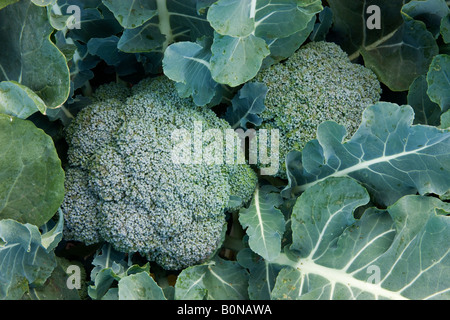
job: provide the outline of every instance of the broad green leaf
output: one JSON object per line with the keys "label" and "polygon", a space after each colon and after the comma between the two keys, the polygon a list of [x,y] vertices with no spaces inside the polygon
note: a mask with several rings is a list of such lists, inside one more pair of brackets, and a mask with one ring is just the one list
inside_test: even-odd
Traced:
{"label": "broad green leaf", "polygon": [[166,299],[162,290],[153,279],[147,272],[141,272],[124,277],[120,280],[118,284],[118,290],[119,300],[166,300]]}
{"label": "broad green leaf", "polygon": [[247,0],[243,1],[229,0],[220,0],[211,5],[208,11],[207,18],[215,30],[214,43],[212,47],[213,56],[210,62],[210,70],[215,81],[235,87],[252,79],[261,68],[270,65],[286,58],[296,50],[306,40],[313,28],[316,13],[320,12],[323,8],[320,1],[315,0],[307,1],[273,1]]}
{"label": "broad green leaf", "polygon": [[105,244],[96,254],[92,263],[94,266],[90,276],[92,283],[87,289],[88,294],[91,299],[98,300],[116,300],[121,299],[125,300],[146,299],[165,299],[161,289],[150,276],[150,266],[148,263],[142,266],[136,265],[131,265],[130,261],[126,262],[125,254],[116,250],[109,244]]}
{"label": "broad green leaf", "polygon": [[[0,81],[15,81],[35,92],[49,108],[56,108],[67,100],[70,89],[69,71],[65,57],[49,39],[53,29],[48,21],[46,9],[35,5],[30,1],[23,0],[10,5],[0,11],[0,42],[9,44],[0,52]],[[36,100],[32,96],[30,100]]]}
{"label": "broad green leaf", "polygon": [[315,15],[323,10],[322,1],[316,0],[299,1],[295,0],[287,0],[264,1],[256,0],[257,4],[255,16],[256,25],[255,36],[267,39],[285,38],[301,31],[308,27],[311,20],[315,20]]}
{"label": "broad green leaf", "polygon": [[53,4],[58,0],[31,0],[35,5],[43,7],[48,6]]}
{"label": "broad green leaf", "polygon": [[[22,300],[81,300],[82,296],[84,299],[85,283],[85,275],[84,266],[82,262],[70,260],[56,256],[57,265],[50,276],[42,286],[33,286],[29,287],[29,291],[22,297]],[[80,272],[78,275],[80,276],[80,288],[78,289],[68,286],[68,282],[74,278],[68,278],[74,275],[72,267],[78,267]]]}
{"label": "broad green leaf", "polygon": [[91,299],[98,300],[102,299],[105,295],[110,289],[114,281],[118,281],[119,279],[115,273],[113,272],[112,268],[104,268],[97,272],[95,278],[93,278],[93,284],[88,287],[88,294]]}
{"label": "broad green leaf", "polygon": [[242,1],[236,0],[219,0],[211,6],[208,12],[207,19],[218,34],[236,37],[246,37],[252,34],[258,37],[270,39],[284,38],[294,34],[306,28],[311,19],[319,12],[323,9],[321,2],[316,0],[310,1],[278,0],[274,1],[246,0]]}
{"label": "broad green leaf", "polygon": [[208,289],[204,283],[203,283],[206,273],[208,273],[208,265],[200,265],[198,266],[188,267],[181,272],[177,279],[175,286],[175,300],[203,300],[207,297]]}
{"label": "broad green leaf", "polygon": [[109,243],[103,245],[101,249],[95,255],[92,263],[95,267],[93,269],[91,273],[92,280],[100,270],[107,268],[112,268],[113,271],[118,274],[124,273],[126,269],[124,263],[125,254],[114,249],[111,244],[107,244]]}
{"label": "broad green leaf", "polygon": [[265,84],[257,82],[249,82],[242,87],[232,100],[232,105],[226,111],[225,118],[230,124],[233,129],[239,128],[239,127],[247,129],[247,123],[251,123],[258,126],[262,124],[262,119],[257,115],[264,111],[265,109],[264,101],[268,90]]}
{"label": "broad green leaf", "polygon": [[19,1],[20,0],[0,0],[0,10],[5,7],[9,5]]}
{"label": "broad green leaf", "polygon": [[[101,60],[100,56],[90,54],[87,48],[87,44],[93,39],[100,55],[120,60],[120,62],[115,61],[114,70],[118,76],[127,76],[138,71],[142,66],[137,60],[137,56],[133,54],[125,54],[117,50],[117,41],[113,49],[114,41],[109,41],[114,36],[120,34],[124,31],[123,27],[119,24],[113,14],[107,7],[102,4],[101,0],[90,1],[68,0],[59,0],[55,5],[47,7],[48,19],[54,28],[60,30],[53,35],[57,45],[70,61],[71,87],[71,95],[67,102],[71,104],[75,98],[74,93],[79,88],[90,90],[88,81],[94,78],[93,70]],[[106,52],[108,45],[112,52]],[[109,39],[102,42],[103,37]],[[67,110],[70,107],[65,106]]]}
{"label": "broad green leaf", "polygon": [[129,29],[133,29],[142,25],[157,14],[155,2],[151,1],[137,0],[123,0],[119,1],[109,0],[102,0],[103,4],[111,10],[118,21],[124,28]]}
{"label": "broad green leaf", "polygon": [[125,53],[119,51],[117,47],[119,40],[118,36],[112,36],[104,38],[91,38],[87,44],[88,51],[91,55],[95,55],[99,57],[103,60],[109,65],[114,66],[118,66],[122,62],[126,55]]}
{"label": "broad green leaf", "polygon": [[36,128],[32,122],[0,114],[0,182],[0,219],[11,218],[23,223],[30,223],[41,227],[54,215],[61,204],[64,196],[64,172],[52,139],[40,129]]}
{"label": "broad green leaf", "polygon": [[402,8],[402,13],[409,18],[424,22],[430,32],[437,38],[440,33],[440,27],[442,18],[446,16],[450,11],[450,10],[445,0],[422,0],[418,1],[411,1],[405,4]]}
{"label": "broad green leaf", "polygon": [[443,112],[447,111],[450,107],[450,55],[443,54],[435,56],[430,66],[429,71],[427,75],[428,89],[427,93],[432,101],[438,104]]}
{"label": "broad green leaf", "polygon": [[126,275],[126,268],[124,261],[125,254],[114,250],[110,244],[105,244],[100,251],[97,252],[92,263],[94,267],[91,272],[90,277],[93,284],[88,287],[88,293],[91,298],[95,300],[101,300],[110,288],[113,283],[120,280],[122,275]]}
{"label": "broad green leaf", "polygon": [[255,29],[255,19],[257,0],[220,0],[211,5],[208,11],[207,18],[211,25],[215,30],[217,32],[222,35],[226,35],[234,37],[246,37],[253,33]]}
{"label": "broad green leaf", "polygon": [[445,129],[449,129],[450,127],[450,110],[448,110],[448,111],[442,114],[441,119],[441,128]]}
{"label": "broad green leaf", "polygon": [[320,12],[319,17],[319,22],[315,24],[314,29],[311,35],[310,36],[311,41],[326,41],[326,36],[328,33],[333,23],[333,15],[332,10],[328,7],[326,7]]}
{"label": "broad green leaf", "polygon": [[291,217],[291,225],[293,242],[290,248],[301,253],[302,257],[313,259],[320,257],[328,250],[333,241],[343,230],[356,222],[353,215],[355,209],[368,203],[370,198],[366,190],[355,181],[347,178],[330,178],[306,190],[295,203]]}
{"label": "broad green leaf", "polygon": [[0,113],[6,114],[20,118],[25,119],[38,111],[45,114],[47,107],[40,97],[30,89],[14,81],[4,81],[0,83]]}
{"label": "broad green leaf", "polygon": [[277,208],[282,202],[280,195],[263,187],[256,189],[254,197],[249,207],[242,209],[239,213],[239,221],[249,237],[249,247],[256,253],[269,262],[276,259],[280,255],[281,249],[281,239],[284,233],[286,223],[282,212]]}
{"label": "broad green leaf", "polygon": [[196,8],[199,13],[200,14],[204,13],[211,5],[217,1],[218,0],[197,0],[196,3]]}
{"label": "broad green leaf", "polygon": [[381,82],[386,83],[393,91],[403,91],[408,90],[409,86],[417,76],[425,74],[433,57],[438,53],[438,47],[432,34],[428,31],[423,23],[413,20],[408,20],[385,39],[380,42],[362,47],[360,51],[364,59],[365,65],[373,70],[378,76]]}
{"label": "broad green leaf", "polygon": [[425,75],[421,75],[412,83],[410,87],[408,92],[407,99],[408,105],[412,106],[415,113],[414,124],[439,125],[439,120],[441,112],[440,106],[431,101],[427,93],[428,86]]}
{"label": "broad green leaf", "polygon": [[212,79],[209,61],[211,57],[210,46],[206,43],[179,42],[169,46],[165,52],[163,63],[164,73],[172,80],[177,81],[177,87],[181,96],[192,96],[196,105],[202,106],[210,103],[217,93],[219,84]]}
{"label": "broad green leaf", "polygon": [[271,39],[262,37],[266,42],[270,51],[270,55],[266,57],[263,61],[261,69],[263,69],[288,58],[296,51],[298,50],[303,43],[307,40],[314,28],[315,23],[315,19],[312,18],[306,28],[298,32],[286,37],[282,38]]}
{"label": "broad green leaf", "polygon": [[136,53],[158,51],[162,51],[162,46],[166,39],[166,37],[160,31],[159,27],[155,23],[149,22],[140,27],[133,29],[126,29],[121,36],[117,46],[119,50],[129,53]]}
{"label": "broad green leaf", "polygon": [[271,293],[275,284],[276,279],[279,271],[284,267],[276,263],[270,263],[254,253],[251,249],[246,248],[238,252],[237,257],[238,263],[249,270],[248,292],[250,300],[271,300]]}
{"label": "broad green leaf", "polygon": [[412,195],[401,198],[398,202],[384,210],[373,208],[366,210],[360,219],[356,220],[353,215],[354,209],[368,201],[367,192],[353,180],[346,178],[330,178],[312,187],[299,197],[293,210],[292,222],[294,249],[299,250],[297,260],[290,260],[286,258],[284,262],[288,267],[280,271],[272,295],[276,299],[414,299],[450,299],[450,260],[448,238],[450,234],[450,205],[436,198]]}
{"label": "broad green leaf", "polygon": [[94,7],[89,7],[90,3],[84,1],[79,3],[81,11],[80,14],[81,15],[78,28],[73,28],[68,31],[67,36],[73,40],[78,40],[85,44],[92,38],[105,38],[119,33],[123,31],[123,27],[119,23],[109,9],[102,5],[100,1],[96,1],[94,4],[99,5]]}
{"label": "broad green leaf", "polygon": [[203,265],[194,266],[184,269],[178,277],[175,287],[175,300],[243,300],[248,299],[247,287],[248,285],[248,272],[236,262],[217,258],[213,261]]}
{"label": "broad green leaf", "polygon": [[263,59],[270,54],[270,52],[265,41],[252,35],[242,38],[226,36],[222,36],[216,33],[214,38],[214,42],[211,48],[212,54],[210,62],[210,68],[214,81],[234,87],[246,82],[254,77],[261,67]]}
{"label": "broad green leaf", "polygon": [[[394,91],[406,91],[414,80],[420,75],[425,74],[432,59],[439,51],[433,34],[429,32],[423,22],[414,20],[400,13],[405,1],[399,0],[370,2],[363,0],[355,0],[350,3],[345,0],[329,0],[330,7],[333,12],[333,30],[340,44],[353,60],[361,54],[363,56],[365,65],[373,69],[381,81]],[[367,24],[374,14],[367,11],[370,5],[375,5],[380,9],[379,28],[369,28]]]}
{"label": "broad green leaf", "polygon": [[150,274],[150,264],[147,262],[146,264],[141,266],[136,264],[135,265],[131,265],[126,271],[126,276],[143,272]]}
{"label": "broad green leaf", "polygon": [[442,19],[441,23],[440,32],[445,43],[450,43],[450,12],[447,16]]}
{"label": "broad green leaf", "polygon": [[49,22],[53,28],[60,31],[68,28],[72,28],[76,27],[78,23],[81,23],[81,21],[76,21],[76,17],[74,9],[76,10],[79,8],[81,11],[81,7],[78,6],[74,7],[70,5],[74,5],[73,1],[69,0],[57,0],[56,3],[50,6],[47,6],[47,13]]}
{"label": "broad green leaf", "polygon": [[169,1],[165,0],[163,1],[157,1],[158,17],[158,24],[162,34],[166,35],[168,43],[175,41],[194,41],[203,36],[211,37],[213,34],[213,30],[206,18],[206,14],[204,11],[198,12],[197,10],[198,0],[173,0]]}
{"label": "broad green leaf", "polygon": [[49,225],[51,225],[50,222],[54,222],[51,220],[45,225],[41,228],[43,233],[41,241],[42,242],[42,246],[48,250],[46,251],[50,251],[55,249],[62,239],[63,235],[64,221],[64,217],[63,213],[61,209],[58,209],[58,213],[59,213],[58,217],[58,222],[54,225],[52,229],[48,230]]}
{"label": "broad green leaf", "polygon": [[102,300],[119,300],[118,289],[119,288],[114,287],[112,288],[110,288],[107,292],[102,298]]}
{"label": "broad green leaf", "polygon": [[75,61],[79,57],[75,55],[79,53],[77,51],[77,46],[70,39],[66,39],[63,31],[56,31],[54,35],[55,39],[55,43],[59,50],[63,53],[66,58],[67,61],[73,61],[74,55],[75,57]]}
{"label": "broad green leaf", "polygon": [[339,43],[348,54],[352,55],[356,55],[361,47],[367,46],[390,38],[392,33],[396,31],[403,23],[401,9],[404,4],[404,0],[377,1],[376,5],[380,8],[380,12],[382,15],[380,22],[380,29],[375,28],[371,29],[367,29],[367,20],[370,16],[367,12],[368,5],[374,4],[363,0],[357,0],[349,2],[345,0],[329,0],[328,2],[333,13],[333,30],[339,37]]}
{"label": "broad green leaf", "polygon": [[28,289],[29,283],[37,286],[43,285],[56,266],[56,259],[53,251],[44,247],[42,243],[42,237],[37,226],[29,224],[22,224],[14,220],[4,219],[0,221],[0,299],[6,299],[11,300],[20,299]]}
{"label": "broad green leaf", "polygon": [[206,18],[206,14],[203,12],[199,14],[197,10],[197,0],[176,0],[170,1],[162,0],[156,2],[156,15],[139,27],[132,29],[125,29],[123,37],[119,43],[119,49],[125,52],[159,52],[163,53],[169,45],[175,42],[188,41],[195,41],[203,36],[212,36],[213,30]]}
{"label": "broad green leaf", "polygon": [[[187,62],[185,58],[181,59],[183,65],[203,64],[197,68],[202,70],[200,78],[201,82],[211,74],[213,80],[219,84],[236,87],[252,79],[263,66],[265,67],[286,58],[291,54],[306,40],[313,28],[316,13],[322,10],[321,1],[316,0],[303,2],[295,1],[273,1],[247,0],[243,1],[229,0],[219,0],[211,5],[206,16],[210,24],[214,29],[214,39],[211,48],[212,57],[206,50],[206,46],[203,46],[204,51],[191,45],[186,56],[191,60]],[[176,84],[180,92],[185,96],[197,90],[180,81]],[[223,89],[213,82],[206,86],[208,93],[204,94],[209,100],[212,95],[211,87],[215,86],[216,95],[212,101],[219,102],[217,91]],[[173,34],[161,31],[166,37],[166,43],[174,42]],[[173,54],[178,44],[171,44],[174,50],[166,52],[171,54],[172,61],[180,55]],[[202,52],[202,58],[193,63],[191,57]],[[196,32],[196,34],[209,36],[209,34]],[[175,66],[169,72],[176,72]],[[187,79],[187,74],[182,78]],[[273,55],[270,54],[273,48]],[[188,46],[184,44],[179,46]]]}
{"label": "broad green leaf", "polygon": [[49,300],[53,301],[58,300],[81,300],[77,290],[67,288],[67,282],[68,276],[64,270],[59,266],[57,266],[51,275],[47,280],[42,286],[29,288],[29,291],[23,296],[22,300]]}
{"label": "broad green leaf", "polygon": [[333,122],[325,122],[320,125],[317,132],[318,139],[310,141],[301,152],[293,151],[288,154],[286,165],[288,170],[289,186],[283,191],[283,196],[297,195],[311,186],[330,177],[337,177],[346,176],[354,178],[366,187],[375,202],[381,205],[391,205],[404,195],[418,193],[423,195],[429,193],[442,194],[450,189],[450,132],[429,126],[413,125],[414,114],[411,106],[399,106],[395,104],[386,102],[380,102],[366,109],[363,115],[362,123],[357,131],[348,141],[344,141],[346,134],[345,128]]}

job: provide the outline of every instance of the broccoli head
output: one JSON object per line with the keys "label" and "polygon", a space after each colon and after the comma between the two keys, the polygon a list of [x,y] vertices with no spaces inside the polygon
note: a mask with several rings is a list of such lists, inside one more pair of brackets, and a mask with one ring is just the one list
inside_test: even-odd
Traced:
{"label": "broccoli head", "polygon": [[318,125],[327,120],[332,120],[346,127],[348,134],[352,135],[358,128],[365,108],[377,102],[380,98],[381,88],[376,76],[372,71],[359,64],[352,63],[345,52],[336,44],[329,42],[310,42],[301,48],[285,61],[263,70],[256,76],[255,80],[265,83],[268,88],[268,92],[265,101],[266,110],[260,115],[263,120],[262,129],[279,129],[280,133],[279,149],[280,159],[280,169],[277,175],[285,179],[286,175],[284,160],[288,152],[292,150],[302,150],[308,141],[315,139]]}
{"label": "broccoli head", "polygon": [[[250,200],[256,186],[257,176],[248,164],[235,164],[177,163],[172,157],[174,131],[182,129],[192,133],[196,123],[202,123],[202,130],[215,129],[224,130],[229,128],[228,123],[217,117],[212,110],[196,106],[191,99],[180,98],[173,83],[165,77],[144,80],[130,90],[113,85],[106,85],[97,90],[94,103],[82,110],[66,130],[66,139],[69,145],[68,154],[69,165],[66,169],[66,195],[62,207],[65,217],[64,237],[68,240],[75,240],[91,244],[106,240],[121,252],[138,252],[152,261],[156,261],[165,269],[181,269],[204,261],[220,247],[225,224],[225,211],[229,209],[236,210]],[[208,141],[201,141],[203,145],[208,146]]]}

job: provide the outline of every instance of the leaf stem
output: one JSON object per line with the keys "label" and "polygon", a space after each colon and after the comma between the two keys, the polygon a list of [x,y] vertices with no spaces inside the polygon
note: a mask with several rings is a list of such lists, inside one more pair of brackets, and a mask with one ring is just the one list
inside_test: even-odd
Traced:
{"label": "leaf stem", "polygon": [[64,105],[61,105],[60,108],[63,112],[69,119],[73,119],[75,118],[73,114],[66,108],[65,109]]}
{"label": "leaf stem", "polygon": [[89,81],[89,80],[84,83],[83,94],[85,96],[91,97],[93,93],[93,90],[91,85]]}
{"label": "leaf stem", "polygon": [[166,40],[163,44],[162,51],[165,52],[165,50],[173,41],[173,35],[171,26],[170,21],[170,13],[168,10],[166,0],[156,0],[159,22],[159,28],[161,33],[166,36]]}
{"label": "leaf stem", "polygon": [[348,56],[350,61],[352,61],[356,59],[360,56],[360,51],[358,50],[352,54]]}

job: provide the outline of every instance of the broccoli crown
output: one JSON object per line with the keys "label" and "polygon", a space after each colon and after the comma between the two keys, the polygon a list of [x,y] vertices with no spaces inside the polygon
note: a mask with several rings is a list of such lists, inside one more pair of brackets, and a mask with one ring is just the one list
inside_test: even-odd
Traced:
{"label": "broccoli crown", "polygon": [[191,99],[180,98],[172,82],[165,77],[144,80],[133,88],[130,97],[123,99],[126,90],[118,89],[116,85],[109,85],[101,88],[95,102],[81,111],[66,131],[66,139],[69,145],[68,156],[69,166],[66,170],[66,196],[62,206],[65,217],[65,239],[82,241],[88,244],[106,240],[121,252],[138,252],[167,269],[179,269],[205,261],[221,244],[225,222],[225,210],[237,208],[250,200],[256,187],[257,175],[247,164],[187,164],[174,162],[172,158],[172,135],[175,130],[184,129],[192,133],[196,121],[202,123],[202,130],[215,129],[228,129],[229,125],[209,109],[195,106]]}
{"label": "broccoli crown", "polygon": [[302,150],[308,141],[315,139],[318,125],[324,121],[331,120],[345,126],[349,135],[355,133],[361,121],[363,110],[380,99],[381,89],[380,84],[375,74],[370,70],[361,65],[352,63],[345,52],[336,44],[329,42],[311,42],[302,47],[284,62],[276,64],[260,72],[254,79],[267,84],[268,90],[265,102],[266,109],[261,115],[263,122],[262,129],[279,129],[280,133],[279,151],[280,155],[280,169],[277,175],[284,178],[286,177],[284,160],[288,152],[292,150]]}

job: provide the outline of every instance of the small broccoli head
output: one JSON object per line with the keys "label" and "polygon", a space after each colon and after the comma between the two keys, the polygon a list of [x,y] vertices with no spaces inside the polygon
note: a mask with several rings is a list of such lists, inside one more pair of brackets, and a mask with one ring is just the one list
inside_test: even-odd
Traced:
{"label": "small broccoli head", "polygon": [[[171,156],[174,145],[172,133],[183,128],[187,132],[194,132],[195,123],[201,122],[203,130],[214,129],[224,130],[229,128],[228,123],[216,116],[210,109],[197,107],[190,99],[180,98],[173,84],[165,76],[156,79],[144,80],[134,88],[129,98],[122,104],[116,98],[98,101],[82,110],[67,130],[67,139],[69,146],[69,166],[66,170],[69,178],[66,182],[67,195],[62,206],[66,222],[65,239],[82,241],[88,244],[104,240],[112,244],[117,250],[125,252],[138,252],[167,269],[179,269],[205,261],[221,245],[225,223],[225,210],[236,210],[250,199],[256,186],[256,174],[247,164],[235,164],[176,163]],[[240,198],[240,203],[229,200]]]}
{"label": "small broccoli head", "polygon": [[118,101],[123,103],[127,100],[131,93],[131,89],[123,83],[112,82],[110,83],[104,84],[98,87],[95,91],[92,98],[96,102],[109,100],[114,99]]}
{"label": "small broccoli head", "polygon": [[266,109],[261,115],[263,122],[262,129],[280,129],[280,169],[277,176],[285,178],[286,174],[284,161],[288,152],[292,150],[302,150],[308,141],[315,139],[318,125],[324,121],[331,120],[345,126],[349,135],[355,133],[361,121],[363,110],[379,100],[381,92],[380,84],[375,74],[370,70],[361,65],[352,63],[344,51],[336,44],[329,42],[311,42],[301,48],[283,63],[279,63],[261,71],[254,79],[267,84],[268,90],[265,102]]}
{"label": "small broccoli head", "polygon": [[231,197],[230,197],[228,205],[228,209],[230,212],[237,211],[242,208],[245,204],[249,203],[253,197],[253,195],[257,181],[257,176],[252,168],[246,165],[227,165],[224,169],[226,173],[229,178],[230,190]]}

